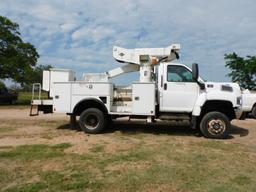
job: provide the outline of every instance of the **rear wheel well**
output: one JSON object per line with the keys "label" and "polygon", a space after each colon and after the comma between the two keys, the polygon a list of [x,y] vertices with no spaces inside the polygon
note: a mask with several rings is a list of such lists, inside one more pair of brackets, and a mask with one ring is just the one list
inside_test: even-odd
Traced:
{"label": "rear wheel well", "polygon": [[206,113],[214,111],[220,112],[226,115],[229,119],[230,120],[235,119],[235,112],[233,106],[233,104],[229,101],[213,100],[209,100],[211,101],[206,101],[202,108],[201,115],[201,119]]}
{"label": "rear wheel well", "polygon": [[108,111],[105,105],[100,101],[96,99],[87,99],[80,101],[74,108],[73,112],[72,114],[76,116],[80,116],[81,113],[85,110],[89,108],[96,108],[100,110],[106,115],[108,114]]}

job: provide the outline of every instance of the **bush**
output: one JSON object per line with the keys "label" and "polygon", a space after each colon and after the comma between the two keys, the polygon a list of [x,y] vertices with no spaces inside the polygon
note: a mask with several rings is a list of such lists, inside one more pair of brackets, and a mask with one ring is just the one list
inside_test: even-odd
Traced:
{"label": "bush", "polygon": [[0,82],[0,88],[6,88],[5,84],[1,81]]}

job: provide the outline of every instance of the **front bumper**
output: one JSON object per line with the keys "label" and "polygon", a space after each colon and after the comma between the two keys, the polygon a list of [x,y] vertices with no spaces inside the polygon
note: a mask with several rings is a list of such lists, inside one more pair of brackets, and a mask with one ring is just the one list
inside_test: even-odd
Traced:
{"label": "front bumper", "polygon": [[241,117],[243,112],[242,107],[238,107],[234,108],[234,109],[236,117],[236,119],[240,119],[240,117]]}

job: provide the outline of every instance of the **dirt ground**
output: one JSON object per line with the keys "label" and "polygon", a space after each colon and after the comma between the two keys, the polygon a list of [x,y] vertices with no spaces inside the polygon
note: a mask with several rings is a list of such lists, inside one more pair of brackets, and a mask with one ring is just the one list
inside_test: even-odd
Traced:
{"label": "dirt ground", "polygon": [[178,122],[149,124],[143,121],[133,120],[128,122],[123,119],[116,120],[102,134],[90,135],[78,130],[70,129],[69,124],[69,117],[63,114],[49,114],[29,117],[29,107],[16,107],[0,107],[0,191],[112,191],[201,191],[256,191],[256,165],[256,120],[250,119],[239,121],[235,119],[232,123],[232,128],[229,138],[225,140],[216,140],[206,139],[196,131],[191,130],[187,124]]}
{"label": "dirt ground", "polygon": [[[183,142],[199,142],[206,139],[196,132],[189,129],[188,125],[181,123],[167,123],[147,124],[144,122],[133,120],[129,122],[121,119],[114,122],[103,134],[93,135],[86,134],[80,131],[70,129],[69,124],[69,117],[64,114],[41,114],[38,116],[29,117],[29,108],[15,109],[0,108],[0,147],[15,146],[31,144],[49,144],[55,145],[61,143],[71,143],[72,147],[67,150],[74,153],[85,153],[92,147],[98,144],[106,144],[106,150],[109,152],[113,152],[116,150],[125,150],[140,141],[140,134],[147,138],[145,142],[150,143],[159,142],[156,135],[159,134],[164,134],[167,136],[161,138],[161,140],[169,139],[170,134],[171,138]],[[252,119],[248,119],[240,121],[236,120],[232,121],[232,130],[229,139],[225,140],[225,143],[237,143],[247,145],[256,146],[256,120]],[[115,136],[120,136],[130,134],[134,134],[139,133],[136,137],[132,137],[133,141],[128,143],[123,139],[117,140]]]}

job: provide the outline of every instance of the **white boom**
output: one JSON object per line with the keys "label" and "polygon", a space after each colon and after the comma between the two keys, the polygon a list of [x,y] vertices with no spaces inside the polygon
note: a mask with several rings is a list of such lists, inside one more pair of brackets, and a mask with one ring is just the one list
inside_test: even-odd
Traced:
{"label": "white boom", "polygon": [[119,62],[132,64],[141,65],[147,61],[151,61],[147,59],[155,59],[160,60],[164,58],[166,59],[164,60],[169,62],[177,58],[177,53],[179,52],[180,48],[180,44],[173,44],[165,48],[144,48],[126,49],[121,47],[115,46],[113,48],[113,57]]}
{"label": "white boom", "polygon": [[153,65],[155,65],[162,61],[169,62],[179,58],[178,53],[180,49],[180,44],[173,44],[165,48],[146,48],[126,49],[121,47],[115,46],[113,48],[113,56],[117,61],[121,63],[125,63],[125,65],[109,71],[104,73],[90,73],[84,74],[84,80],[90,82],[99,81],[104,82],[109,80],[109,79],[128,72],[140,71],[140,82],[152,82],[152,73]]}

